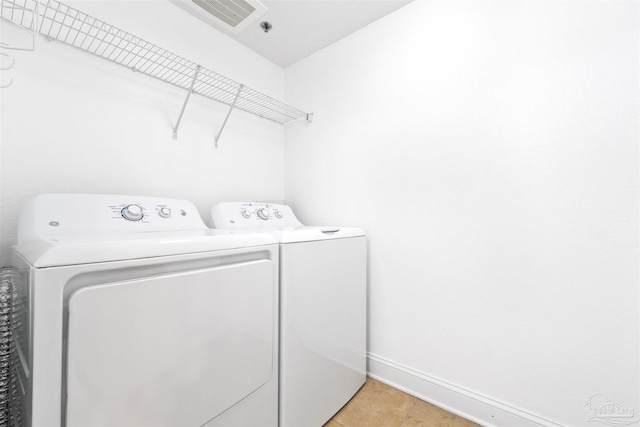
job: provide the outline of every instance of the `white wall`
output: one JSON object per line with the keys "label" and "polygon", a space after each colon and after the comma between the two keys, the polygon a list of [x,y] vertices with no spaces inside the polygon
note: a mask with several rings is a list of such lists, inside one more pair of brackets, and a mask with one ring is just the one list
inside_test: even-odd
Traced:
{"label": "white wall", "polygon": [[[15,59],[15,67],[2,75],[3,84],[13,78],[12,87],[2,90],[1,173],[0,266],[7,265],[8,247],[15,237],[19,206],[30,196],[45,192],[78,192],[143,195],[192,199],[204,216],[215,202],[226,200],[283,199],[284,186],[283,163],[283,126],[237,110],[233,112],[221,137],[219,150],[214,148],[214,138],[227,112],[226,106],[197,96],[192,96],[179,128],[177,141],[172,139],[172,131],[187,92],[57,42],[48,42],[41,38],[36,41],[35,52],[6,51]],[[166,1],[79,1],[68,4],[268,95],[282,99],[284,89],[282,69],[242,46]],[[3,40],[24,41],[7,25],[3,25]]]}
{"label": "white wall", "polygon": [[[596,392],[638,413],[638,149],[639,3],[634,1],[505,1],[417,0],[410,5],[285,70],[287,102],[306,105],[316,115],[313,123],[297,123],[286,131],[285,164],[286,198],[304,222],[361,226],[370,234],[369,345],[372,374],[484,423],[502,425],[587,425],[592,413],[583,403]],[[478,401],[490,407],[485,411],[477,408]]]}

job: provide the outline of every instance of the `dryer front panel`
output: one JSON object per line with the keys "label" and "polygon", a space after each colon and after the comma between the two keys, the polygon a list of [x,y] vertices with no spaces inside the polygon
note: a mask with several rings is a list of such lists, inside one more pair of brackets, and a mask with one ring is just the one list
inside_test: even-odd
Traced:
{"label": "dryer front panel", "polygon": [[272,260],[258,260],[224,266],[90,286],[76,291],[69,297],[68,306],[66,361],[66,392],[65,417],[67,426],[197,426],[205,424],[265,384],[273,374],[274,322],[275,315],[273,265]]}

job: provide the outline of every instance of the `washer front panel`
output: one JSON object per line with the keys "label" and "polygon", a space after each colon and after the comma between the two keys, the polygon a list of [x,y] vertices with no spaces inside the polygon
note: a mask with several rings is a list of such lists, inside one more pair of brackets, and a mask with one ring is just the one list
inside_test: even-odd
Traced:
{"label": "washer front panel", "polygon": [[68,342],[66,352],[66,405],[63,409],[67,427],[152,425],[156,426],[203,425],[268,382],[273,374],[274,318],[276,311],[274,300],[273,262],[269,259],[90,286],[80,289],[70,296],[68,303]]}
{"label": "washer front panel", "polygon": [[281,277],[280,396],[280,427],[320,426],[327,422],[356,392],[366,380],[366,237],[356,237],[321,241],[280,244]]}

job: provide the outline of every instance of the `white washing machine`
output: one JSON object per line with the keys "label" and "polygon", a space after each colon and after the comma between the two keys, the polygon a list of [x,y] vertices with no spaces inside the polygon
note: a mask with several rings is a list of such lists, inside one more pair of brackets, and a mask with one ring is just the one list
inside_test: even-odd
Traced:
{"label": "white washing machine", "polygon": [[13,330],[20,362],[16,368],[21,388],[23,426],[278,426],[278,245],[274,238],[266,234],[228,235],[206,228],[193,204],[183,200],[130,196],[45,194],[28,201],[21,212],[17,242],[14,247],[13,264],[20,273],[17,307],[22,307]]}
{"label": "white washing machine", "polygon": [[320,427],[334,415],[358,390],[366,381],[366,236],[362,230],[355,228],[329,227],[306,227],[299,222],[290,208],[285,205],[257,203],[220,203],[212,208],[212,220],[215,228],[233,231],[263,231],[277,238],[280,245],[280,427]]}

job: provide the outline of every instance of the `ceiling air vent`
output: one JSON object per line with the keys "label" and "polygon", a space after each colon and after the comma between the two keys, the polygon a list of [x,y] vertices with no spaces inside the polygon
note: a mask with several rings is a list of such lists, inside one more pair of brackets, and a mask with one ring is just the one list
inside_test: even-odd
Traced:
{"label": "ceiling air vent", "polygon": [[256,0],[172,0],[170,1],[195,16],[219,29],[228,31],[234,34],[238,34],[249,25],[257,20],[267,9],[260,1]]}

